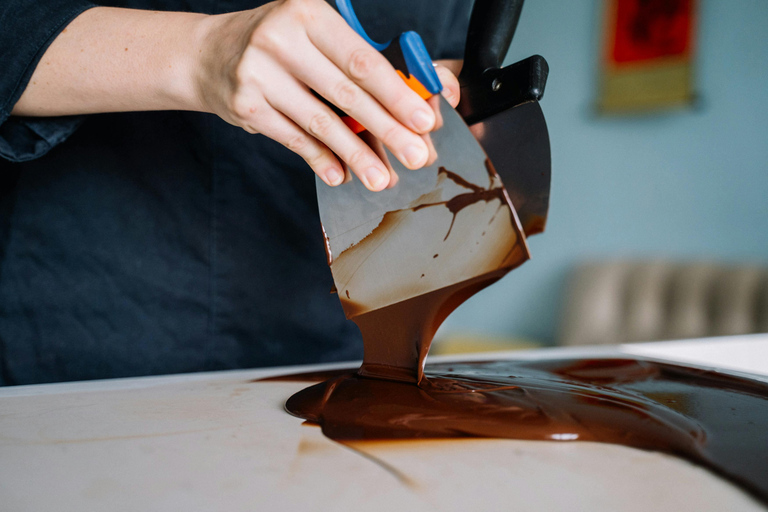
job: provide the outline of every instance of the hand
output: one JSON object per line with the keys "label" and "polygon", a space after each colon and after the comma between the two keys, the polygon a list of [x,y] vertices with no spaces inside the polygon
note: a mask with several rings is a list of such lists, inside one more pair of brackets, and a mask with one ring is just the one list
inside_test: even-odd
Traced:
{"label": "hand", "polygon": [[[454,109],[458,104],[460,97],[460,86],[457,77],[462,65],[462,61],[456,60],[435,61],[435,69],[443,86],[442,94]],[[371,148],[387,167],[390,175],[390,180],[387,188],[393,187],[398,183],[399,179],[397,174],[389,163],[388,157],[381,142],[366,131],[359,134],[360,138]],[[439,107],[438,97],[433,97],[426,101],[431,105],[436,117],[434,130],[441,129],[443,122]],[[431,165],[438,157],[429,134],[421,135],[428,147],[430,155],[426,165]],[[346,176],[345,182],[352,177]]]}
{"label": "hand", "polygon": [[439,78],[443,86],[442,94],[453,108],[456,108],[460,100],[460,85],[457,77],[461,70],[463,61],[459,60],[439,60],[435,62],[435,68]]}
{"label": "hand", "polygon": [[[396,183],[396,175],[390,174],[381,158],[308,90],[313,89],[363,124],[409,168],[415,169],[436,158],[427,133],[441,124],[435,101],[426,102],[407,87],[387,61],[355,33],[331,7],[321,0],[282,0],[254,10],[214,16],[193,13],[148,11],[97,6],[82,13],[67,26],[49,46],[11,114],[22,116],[58,116],[110,112],[162,110],[196,110],[216,113],[228,122],[275,139],[302,156],[328,184],[337,184],[344,179],[343,168],[334,153],[373,191]],[[458,83],[446,67],[436,68],[448,91],[454,90],[453,103],[458,102]]]}
{"label": "hand", "polygon": [[[385,58],[354,32],[338,14],[322,0],[286,0],[271,3],[256,9],[208,18],[195,82],[202,109],[217,114],[226,121],[253,133],[261,133],[279,142],[305,159],[315,173],[332,187],[345,181],[345,170],[339,159],[371,190],[378,191],[392,184],[393,177],[380,157],[337,116],[311,93],[312,89],[361,123],[409,169],[418,169],[436,158],[427,133],[441,124],[434,100],[426,102],[406,85]],[[438,73],[453,104],[458,103],[458,81],[445,66],[437,66]]]}

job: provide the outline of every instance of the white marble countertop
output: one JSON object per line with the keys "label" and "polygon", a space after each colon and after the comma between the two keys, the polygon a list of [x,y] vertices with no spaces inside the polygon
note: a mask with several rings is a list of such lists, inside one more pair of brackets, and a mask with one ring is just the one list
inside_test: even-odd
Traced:
{"label": "white marble countertop", "polygon": [[[0,511],[152,511],[353,510],[406,510],[637,511],[763,511],[767,510],[734,486],[693,465],[674,457],[617,446],[582,442],[568,443],[478,439],[362,443],[354,449],[326,439],[318,428],[309,427],[283,411],[284,399],[308,384],[292,382],[251,382],[265,376],[334,366],[327,365],[0,388]],[[628,353],[752,374],[759,379],[768,381],[768,334],[686,341],[628,345],[614,348],[555,349],[493,354],[500,359],[521,359],[583,355],[617,355]],[[488,353],[471,356],[454,356],[449,359],[488,359]]]}

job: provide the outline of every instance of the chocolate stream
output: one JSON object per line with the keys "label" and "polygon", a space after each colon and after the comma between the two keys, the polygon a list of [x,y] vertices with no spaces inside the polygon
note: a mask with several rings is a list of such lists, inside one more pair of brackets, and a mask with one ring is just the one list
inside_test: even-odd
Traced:
{"label": "chocolate stream", "polygon": [[[325,436],[341,442],[365,440],[478,437],[557,441],[590,441],[616,444],[676,455],[707,468],[737,484],[768,504],[768,384],[679,366],[632,359],[591,359],[550,361],[462,363],[430,365],[425,373],[425,361],[435,332],[446,317],[466,299],[497,280],[526,259],[527,251],[521,250],[513,263],[504,258],[504,268],[371,311],[358,310],[353,300],[340,296],[347,316],[359,326],[364,342],[364,362],[358,371],[284,377],[288,380],[330,379],[297,392],[285,403],[287,412],[320,425]],[[411,210],[443,205],[454,215],[444,241],[451,234],[458,212],[474,203],[498,199],[509,207],[513,226],[517,226],[514,210],[503,186],[494,187],[497,175],[488,161],[489,189],[468,182],[458,175],[441,167],[438,172],[470,192],[440,202],[421,204]],[[360,244],[382,244],[373,231]],[[522,233],[507,258],[525,241]],[[329,264],[334,263],[326,236]]]}

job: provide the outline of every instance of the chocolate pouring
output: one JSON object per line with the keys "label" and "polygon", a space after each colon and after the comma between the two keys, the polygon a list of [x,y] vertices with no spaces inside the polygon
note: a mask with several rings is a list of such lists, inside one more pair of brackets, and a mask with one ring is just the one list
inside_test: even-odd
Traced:
{"label": "chocolate pouring", "polygon": [[285,405],[287,412],[320,425],[326,437],[351,445],[362,440],[489,437],[563,442],[594,441],[663,452],[694,462],[730,480],[768,505],[768,383],[644,360],[625,359],[466,363],[430,365],[424,366],[433,335],[444,319],[465,300],[528,259],[525,237],[499,177],[490,165],[485,166],[484,177],[470,180],[441,165],[422,177],[432,188],[368,225],[359,240],[333,255],[339,237],[327,237],[331,267],[345,313],[361,330],[366,351],[360,370],[317,375],[284,377],[290,380],[328,379],[294,394]]}
{"label": "chocolate pouring", "polygon": [[[365,352],[360,369],[266,379],[321,381],[291,396],[284,406],[289,413],[320,425],[325,436],[351,446],[363,441],[457,438],[504,438],[555,442],[594,441],[668,453],[696,463],[735,483],[768,505],[768,383],[723,374],[638,359],[591,359],[425,364],[433,336],[442,322],[458,305],[529,259],[525,235],[541,232],[546,224],[549,193],[549,140],[539,104],[547,74],[546,63],[539,56],[499,70],[522,7],[521,0],[476,1],[473,16],[475,42],[466,54],[475,57],[474,73],[464,73],[463,91],[474,91],[463,114],[480,140],[494,153],[504,171],[501,178],[477,141],[466,141],[464,120],[440,98],[445,125],[463,129],[436,131],[433,137],[439,158],[433,167],[410,172],[389,155],[389,160],[401,180],[395,188],[371,194],[356,180],[331,191],[318,181],[318,203],[325,236],[328,260],[345,315],[361,329]],[[519,206],[526,224],[522,225],[513,204]],[[512,201],[501,179],[509,181]],[[503,140],[515,134],[516,145]],[[508,94],[510,84],[522,86]]]}
{"label": "chocolate pouring", "polygon": [[336,288],[346,316],[361,328],[365,345],[364,374],[416,382],[421,379],[423,364],[435,331],[450,312],[470,296],[528,259],[529,255],[524,233],[503,183],[478,143],[465,137],[469,131],[460,116],[441,98],[441,110],[445,125],[432,136],[439,159],[431,166],[414,172],[401,167],[394,158],[389,158],[399,177],[398,186],[375,194],[366,190],[357,179],[333,189],[318,183],[318,202],[325,235],[327,253]]}
{"label": "chocolate pouring", "polygon": [[[433,438],[505,438],[557,442],[594,441],[668,453],[699,464],[732,481],[768,505],[768,383],[644,360],[624,359],[465,363],[429,365],[424,365],[434,333],[445,318],[468,297],[496,281],[529,258],[524,234],[500,178],[484,159],[482,176],[471,177],[440,165],[401,177],[401,185],[412,176],[423,182],[417,194],[397,208],[346,231],[335,228],[326,238],[330,264],[344,312],[360,328],[366,349],[360,370],[316,375],[284,377],[289,380],[326,380],[294,394],[285,405],[287,412],[320,425],[325,436],[350,445],[363,440],[399,440]],[[351,232],[357,240],[349,243]]]}

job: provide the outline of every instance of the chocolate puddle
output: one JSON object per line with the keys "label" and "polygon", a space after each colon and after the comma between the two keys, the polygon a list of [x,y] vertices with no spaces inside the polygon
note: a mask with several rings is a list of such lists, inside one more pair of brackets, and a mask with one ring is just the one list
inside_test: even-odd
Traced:
{"label": "chocolate puddle", "polygon": [[483,437],[557,441],[595,441],[669,453],[703,466],[737,484],[768,505],[768,384],[706,371],[635,359],[577,359],[516,362],[510,361],[430,364],[420,385],[365,377],[353,371],[281,377],[285,380],[330,379],[300,391],[287,401],[286,408],[289,413],[319,424],[327,437],[340,441],[429,438]]}
{"label": "chocolate puddle", "polygon": [[[768,504],[768,384],[670,365],[630,359],[468,363],[431,365],[425,375],[424,364],[434,333],[445,318],[468,298],[529,258],[525,238],[505,189],[490,163],[486,161],[490,187],[480,187],[441,167],[438,176],[468,190],[443,201],[429,200],[429,193],[408,209],[386,212],[379,226],[357,243],[332,257],[326,235],[328,258],[346,316],[359,326],[364,339],[364,362],[357,372],[322,374],[326,381],[298,392],[285,403],[287,412],[320,425],[325,435],[339,441],[390,439],[478,437],[560,441],[596,441],[670,453],[701,465],[733,481]],[[444,224],[437,206],[443,206],[451,216],[446,235],[424,232],[427,225],[441,229]],[[457,224],[457,214],[472,205],[464,218]],[[506,207],[510,215],[496,218],[498,211]],[[289,381],[313,376],[288,376]]]}

